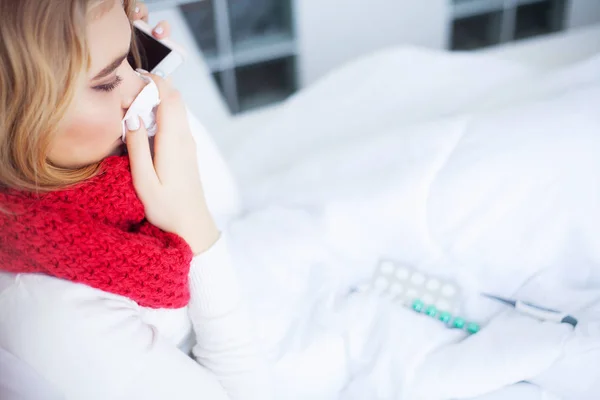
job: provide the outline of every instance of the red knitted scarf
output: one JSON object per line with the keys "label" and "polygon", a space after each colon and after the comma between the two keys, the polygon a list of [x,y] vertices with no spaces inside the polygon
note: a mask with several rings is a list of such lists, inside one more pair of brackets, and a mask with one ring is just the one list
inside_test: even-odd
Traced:
{"label": "red knitted scarf", "polygon": [[174,234],[167,233],[149,223],[145,218],[144,207],[134,191],[128,157],[109,157],[102,162],[100,174],[75,188],[42,194],[38,194],[8,190],[0,191],[0,270],[16,273],[40,273],[83,284],[108,292],[128,297],[144,307],[161,308],[180,308],[186,306],[189,300],[188,275],[192,254],[191,249],[183,239]]}

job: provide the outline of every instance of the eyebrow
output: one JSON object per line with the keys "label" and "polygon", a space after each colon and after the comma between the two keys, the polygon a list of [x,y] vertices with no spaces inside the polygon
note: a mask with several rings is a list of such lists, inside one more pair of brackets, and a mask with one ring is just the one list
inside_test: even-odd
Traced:
{"label": "eyebrow", "polygon": [[127,53],[121,56],[120,56],[112,62],[101,71],[93,78],[91,79],[94,81],[105,77],[109,75],[117,69],[129,55],[129,50]]}

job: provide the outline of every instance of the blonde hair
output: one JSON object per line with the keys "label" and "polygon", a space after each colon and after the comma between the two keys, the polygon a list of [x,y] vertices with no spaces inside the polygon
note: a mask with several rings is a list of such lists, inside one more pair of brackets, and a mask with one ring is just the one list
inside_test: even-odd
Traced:
{"label": "blonde hair", "polygon": [[[108,8],[105,0],[0,0],[0,14],[2,18],[0,25],[0,187],[32,191],[47,191],[71,186],[93,176],[98,168],[97,164],[71,170],[54,166],[47,160],[51,139],[56,133],[73,99],[77,81],[89,69],[90,59],[86,41],[86,26],[89,20]],[[123,6],[131,20],[136,0],[122,0]],[[136,41],[132,40],[132,49],[136,50]],[[140,56],[134,51],[137,61]]]}

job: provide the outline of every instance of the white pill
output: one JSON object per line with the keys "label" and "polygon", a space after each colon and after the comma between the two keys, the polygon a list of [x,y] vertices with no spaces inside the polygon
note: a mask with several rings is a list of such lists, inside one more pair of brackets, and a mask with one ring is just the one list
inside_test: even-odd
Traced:
{"label": "white pill", "polygon": [[427,289],[431,291],[436,291],[440,288],[441,284],[439,280],[435,279],[432,279],[428,281],[426,285]]}
{"label": "white pill", "polygon": [[418,286],[423,285],[426,279],[424,275],[420,273],[416,272],[418,273],[414,273],[411,279],[411,281],[413,284]]}
{"label": "white pill", "polygon": [[388,286],[389,285],[388,280],[383,277],[378,277],[380,278],[377,278],[374,284],[375,288],[381,291],[385,290]]}
{"label": "white pill", "polygon": [[390,293],[394,295],[395,296],[397,296],[404,292],[404,288],[402,285],[395,283],[391,285],[390,289]]}
{"label": "white pill", "polygon": [[422,297],[422,301],[426,304],[430,305],[434,303],[435,299],[432,295],[428,294],[426,294]]}
{"label": "white pill", "polygon": [[418,292],[414,289],[411,289],[407,290],[407,297],[411,299],[414,299],[418,297]]}
{"label": "white pill", "polygon": [[380,268],[382,272],[386,274],[390,274],[394,271],[395,267],[393,263],[389,261],[388,261],[381,263],[381,264]]}
{"label": "white pill", "polygon": [[451,304],[444,300],[440,300],[436,303],[436,307],[441,311],[451,311]]}
{"label": "white pill", "polygon": [[405,267],[401,267],[396,270],[396,277],[401,280],[407,280],[410,275],[409,271]]}
{"label": "white pill", "polygon": [[442,294],[448,297],[450,297],[455,295],[457,291],[454,285],[448,284],[447,284],[443,286],[442,290]]}

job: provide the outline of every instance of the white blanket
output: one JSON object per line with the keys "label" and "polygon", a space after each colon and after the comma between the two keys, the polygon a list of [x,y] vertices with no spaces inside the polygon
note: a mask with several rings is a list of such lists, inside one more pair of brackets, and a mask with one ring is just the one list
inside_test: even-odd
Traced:
{"label": "white blanket", "polygon": [[[434,102],[433,121],[415,124],[425,116],[416,93],[398,99],[397,107],[368,112],[357,98],[340,113],[313,109],[320,121],[307,122],[308,115],[294,117],[293,109],[310,109],[300,98],[290,104],[286,117],[242,143],[233,158],[239,176],[246,180],[245,196],[252,208],[231,225],[232,248],[254,309],[261,318],[258,331],[274,360],[283,399],[518,399],[593,399],[600,393],[600,143],[600,78],[600,57],[573,68],[539,77],[529,69],[488,60],[426,54],[421,61],[428,62],[434,57],[440,70],[447,65],[497,68],[491,79],[474,76],[468,94],[446,95],[450,102]],[[481,332],[467,339],[463,333],[446,329],[439,322],[403,309],[373,295],[348,293],[351,286],[368,278],[380,257],[392,257],[432,273],[457,279],[465,291],[464,315],[485,325]],[[574,313],[582,321],[576,330],[519,316],[479,297],[481,290],[528,300]],[[413,79],[389,71],[371,82],[391,86],[399,79]],[[341,109],[338,102],[331,104],[332,110]],[[420,70],[436,68],[426,63]],[[298,126],[315,128],[300,132]]]}

